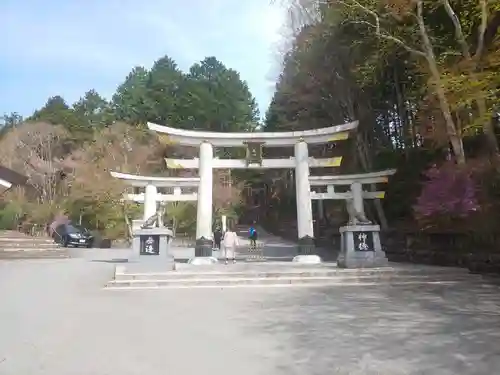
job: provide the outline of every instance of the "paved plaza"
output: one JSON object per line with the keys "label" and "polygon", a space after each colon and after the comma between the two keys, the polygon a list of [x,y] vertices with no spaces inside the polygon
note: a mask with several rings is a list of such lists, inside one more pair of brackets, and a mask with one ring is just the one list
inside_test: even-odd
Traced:
{"label": "paved plaza", "polygon": [[[113,276],[114,264],[92,261],[91,257],[84,259],[61,259],[0,261],[0,375],[155,375],[172,374],[265,375],[366,374],[395,375],[418,374],[443,375],[492,375],[500,373],[500,289],[494,281],[486,281],[472,275],[454,283],[407,285],[385,282],[373,286],[288,287],[213,289],[137,290],[109,291],[102,288]],[[287,247],[287,243],[275,243],[276,247]]]}

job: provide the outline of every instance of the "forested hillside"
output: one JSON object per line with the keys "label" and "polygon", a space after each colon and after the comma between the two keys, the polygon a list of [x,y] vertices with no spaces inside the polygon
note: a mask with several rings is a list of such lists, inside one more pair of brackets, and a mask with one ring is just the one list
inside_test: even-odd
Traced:
{"label": "forested hillside", "polygon": [[[491,0],[444,0],[439,2],[418,0],[290,0],[281,4],[288,7],[294,31],[290,49],[283,58],[283,68],[262,127],[263,132],[320,128],[359,119],[360,127],[352,140],[310,149],[313,156],[343,155],[344,159],[337,173],[352,173],[390,168],[399,169],[388,185],[385,200],[368,207],[368,214],[384,227],[447,230],[493,230],[497,226],[500,210],[499,96],[500,74],[500,2]],[[161,157],[167,155],[195,156],[190,150],[161,145],[156,137],[145,130],[144,124],[148,121],[189,129],[203,129],[217,131],[260,131],[256,103],[246,84],[235,71],[226,67],[214,57],[208,57],[183,73],[169,56],[157,60],[150,70],[135,66],[109,101],[91,89],[72,105],[59,96],[49,98],[44,106],[24,120],[15,112],[5,116],[0,138],[0,163],[28,176],[33,187],[28,191],[13,191],[3,198],[1,226],[7,227],[20,220],[43,223],[63,209],[92,227],[104,230],[112,237],[125,233],[124,215],[134,209],[119,202],[124,186],[109,177],[110,169],[133,173],[168,175]],[[245,184],[267,184],[263,199],[254,201],[263,215],[276,223],[295,220],[295,196],[290,172],[273,171],[262,174],[244,174]],[[218,176],[214,195],[216,211],[228,210],[239,202],[238,184],[225,184],[222,176]],[[179,204],[170,208],[169,212],[185,219],[188,228],[193,206]],[[328,216],[343,220],[339,202],[325,202]],[[228,150],[216,150],[221,155]]]}
{"label": "forested hillside", "polygon": [[[482,229],[497,227],[499,207],[499,165],[498,126],[500,75],[500,52],[499,48],[500,2],[483,0],[454,1],[390,0],[331,0],[325,1],[293,0],[287,3],[296,33],[291,48],[285,59],[274,97],[266,116],[265,127],[267,131],[317,128],[354,120],[360,120],[359,132],[350,152],[344,152],[343,173],[397,167],[398,172],[389,185],[383,211],[379,206],[375,216],[392,226],[407,225],[415,228]],[[331,210],[335,203],[326,202]]]}
{"label": "forested hillside", "polygon": [[[131,217],[141,208],[119,202],[125,186],[110,177],[109,170],[115,170],[132,173],[168,175],[162,158],[167,154],[183,153],[188,155],[190,150],[176,150],[160,144],[157,137],[144,129],[147,121],[183,128],[219,131],[252,131],[258,125],[259,117],[256,103],[246,84],[235,71],[227,67],[213,56],[191,66],[188,72],[182,72],[171,57],[165,56],[156,61],[150,70],[140,67],[134,67],[109,101],[90,88],[75,104],[67,103],[61,95],[48,98],[46,104],[26,119],[15,113],[4,115],[0,138],[0,164],[28,176],[32,188],[15,190],[1,197],[0,226],[8,229],[21,222],[45,225],[56,215],[65,213],[93,229],[99,229],[112,238],[126,234],[124,216]],[[216,209],[227,209],[227,200],[238,200],[239,196],[230,190],[238,186],[234,183],[229,187],[216,179],[215,196]],[[192,204],[178,203],[169,208],[169,213],[175,216],[189,231],[194,220]]]}

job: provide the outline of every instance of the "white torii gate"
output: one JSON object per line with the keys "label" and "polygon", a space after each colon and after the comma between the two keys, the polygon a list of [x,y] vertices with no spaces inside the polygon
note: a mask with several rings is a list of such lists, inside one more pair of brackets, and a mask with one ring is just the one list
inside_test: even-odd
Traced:
{"label": "white torii gate", "polygon": [[[297,226],[299,242],[299,253],[304,254],[314,254],[312,207],[310,196],[309,171],[310,167],[325,167],[336,166],[340,164],[341,158],[318,159],[310,158],[308,154],[308,144],[323,144],[333,141],[347,140],[349,132],[357,128],[358,121],[325,128],[302,131],[282,132],[259,132],[233,133],[198,131],[180,129],[149,123],[149,129],[158,132],[164,143],[199,147],[199,158],[189,160],[177,159],[166,159],[167,166],[171,168],[183,168],[198,169],[200,180],[198,194],[197,228],[196,233],[197,243],[196,256],[211,256],[212,220],[212,172],[214,168],[242,168],[246,169],[289,168],[295,168],[295,178],[297,209]],[[218,147],[247,147],[247,159],[218,159],[213,156],[213,146]],[[294,157],[287,159],[262,159],[262,146],[279,147],[294,147]]]}
{"label": "white torii gate", "polygon": [[[173,194],[168,194],[156,193],[156,202],[178,202],[193,201],[197,201],[198,197],[196,192],[192,193],[182,193],[182,189],[179,187],[175,187]],[[130,194],[124,194],[124,199],[140,203],[145,203],[145,193],[134,194],[128,193]]]}
{"label": "white torii gate", "polygon": [[[364,208],[364,199],[384,198],[384,192],[379,191],[371,192],[363,191],[363,185],[389,182],[387,178],[397,171],[392,169],[383,171],[360,174],[337,176],[318,176],[310,177],[309,180],[312,186],[327,186],[327,193],[311,193],[311,199],[346,199],[349,216],[349,222],[345,226],[338,228],[341,235],[341,246],[336,265],[343,268],[378,267],[386,266],[388,261],[381,245],[380,236],[380,226],[372,223],[366,218]],[[335,186],[350,185],[350,191],[343,193],[335,192]]]}
{"label": "white torii gate", "polygon": [[[163,202],[186,201],[196,201],[198,198],[198,194],[194,193],[182,194],[182,188],[198,188],[200,179],[197,177],[157,177],[136,175],[112,171],[111,175],[116,178],[124,181],[131,186],[136,187],[145,187],[145,192],[137,194],[124,194],[124,199],[144,203],[144,207],[143,220],[145,221],[157,212],[157,202]],[[174,194],[162,194],[158,193],[158,187],[165,187],[174,188]]]}
{"label": "white torii gate", "polygon": [[[363,217],[365,216],[364,203],[364,199],[383,199],[386,193],[382,191],[367,191],[363,190],[363,185],[388,182],[388,177],[396,173],[395,169],[359,174],[328,176],[310,176],[309,179],[311,186],[327,186],[327,192],[323,193],[311,191],[311,199],[316,200],[344,200],[348,201],[352,200],[352,206],[355,212],[359,214]],[[347,192],[335,192],[335,186],[342,186],[345,185],[350,185],[350,190]]]}

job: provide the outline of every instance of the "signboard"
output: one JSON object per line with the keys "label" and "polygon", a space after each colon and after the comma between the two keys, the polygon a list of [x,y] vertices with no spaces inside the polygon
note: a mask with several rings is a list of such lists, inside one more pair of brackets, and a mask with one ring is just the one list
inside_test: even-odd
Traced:
{"label": "signboard", "polygon": [[262,149],[263,143],[261,142],[246,142],[247,149],[246,152],[246,162],[247,166],[251,164],[257,164],[262,165]]}
{"label": "signboard", "polygon": [[355,251],[374,251],[373,234],[370,232],[353,232],[354,248]]}
{"label": "signboard", "polygon": [[159,235],[141,235],[140,238],[140,255],[159,255]]}

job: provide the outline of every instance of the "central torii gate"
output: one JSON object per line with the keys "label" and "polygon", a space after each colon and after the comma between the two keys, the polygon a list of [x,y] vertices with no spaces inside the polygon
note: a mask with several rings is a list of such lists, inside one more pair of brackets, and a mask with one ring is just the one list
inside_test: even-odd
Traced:
{"label": "central torii gate", "polygon": [[[308,152],[308,144],[321,144],[348,139],[349,132],[357,128],[359,122],[355,121],[347,124],[318,129],[288,132],[263,132],[229,133],[186,130],[148,123],[149,129],[160,133],[163,143],[199,147],[199,158],[191,159],[166,159],[167,166],[171,168],[190,169],[199,169],[199,178],[195,256],[208,257],[212,255],[212,220],[213,168],[239,168],[248,169],[295,168],[295,175],[299,253],[303,255],[315,255],[311,195],[309,177],[309,167],[332,167],[339,166],[342,158],[332,158],[320,159],[310,158]],[[213,146],[218,147],[247,147],[247,159],[218,159],[213,156]],[[262,146],[279,147],[294,147],[294,157],[287,159],[262,159]]]}

